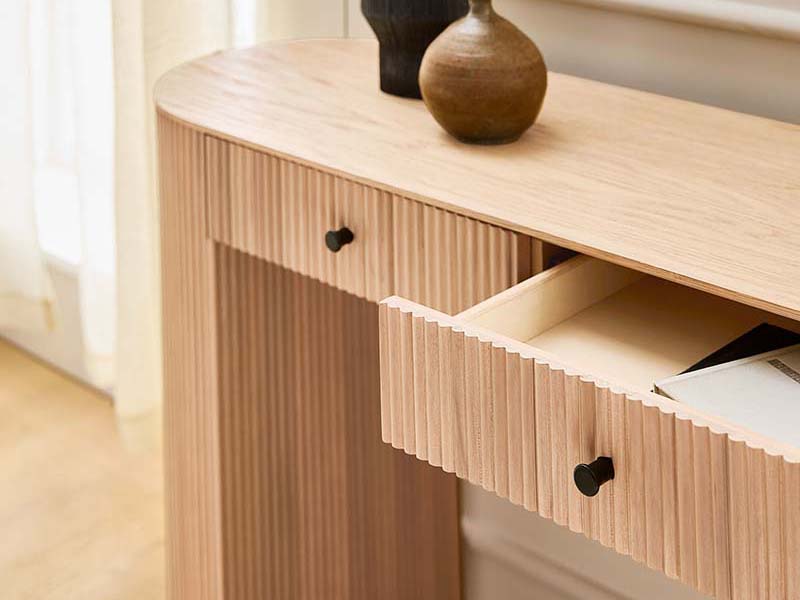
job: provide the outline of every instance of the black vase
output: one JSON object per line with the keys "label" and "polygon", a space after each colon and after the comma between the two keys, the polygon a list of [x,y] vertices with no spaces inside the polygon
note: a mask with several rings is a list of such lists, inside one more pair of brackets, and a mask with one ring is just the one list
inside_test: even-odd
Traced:
{"label": "black vase", "polygon": [[380,87],[384,92],[399,96],[414,98],[422,98],[418,81],[419,70],[422,58],[428,46],[449,24],[466,15],[468,8],[468,0],[362,0],[362,12],[377,36],[380,47]]}

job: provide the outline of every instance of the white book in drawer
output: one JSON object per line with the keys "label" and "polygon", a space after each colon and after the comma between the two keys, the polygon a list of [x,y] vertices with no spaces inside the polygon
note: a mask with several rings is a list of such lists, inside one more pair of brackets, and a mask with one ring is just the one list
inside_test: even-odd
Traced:
{"label": "white book in drawer", "polygon": [[655,385],[656,392],[743,426],[755,432],[794,446],[800,446],[800,344],[785,348],[660,380]]}

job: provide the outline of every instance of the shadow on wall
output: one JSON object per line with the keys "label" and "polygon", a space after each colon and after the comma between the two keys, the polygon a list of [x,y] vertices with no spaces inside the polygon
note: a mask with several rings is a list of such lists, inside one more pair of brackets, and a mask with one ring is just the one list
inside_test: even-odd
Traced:
{"label": "shadow on wall", "polygon": [[[497,11],[511,20],[531,37],[540,48],[551,70],[667,95],[800,124],[800,77],[800,43],[772,37],[667,20],[653,17],[589,7],[555,0],[493,0]],[[372,35],[359,10],[359,2],[350,0],[348,20],[350,37],[368,37]]]}

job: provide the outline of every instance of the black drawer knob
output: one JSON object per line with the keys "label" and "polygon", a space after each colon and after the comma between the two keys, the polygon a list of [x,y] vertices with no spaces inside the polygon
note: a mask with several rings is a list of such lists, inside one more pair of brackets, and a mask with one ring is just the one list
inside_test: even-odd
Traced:
{"label": "black drawer knob", "polygon": [[340,229],[335,231],[332,230],[327,232],[325,238],[325,242],[327,247],[330,251],[335,253],[341,250],[346,245],[350,243],[354,240],[354,235],[352,231],[346,227]]}
{"label": "black drawer knob", "polygon": [[602,485],[608,481],[614,479],[615,473],[612,459],[608,457],[600,457],[590,464],[580,464],[575,467],[573,475],[575,484],[580,492],[586,496],[591,497],[597,495]]}

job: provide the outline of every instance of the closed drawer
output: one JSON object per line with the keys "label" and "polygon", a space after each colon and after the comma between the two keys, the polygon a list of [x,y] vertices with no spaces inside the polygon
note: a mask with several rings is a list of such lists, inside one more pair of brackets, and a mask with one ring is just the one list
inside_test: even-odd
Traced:
{"label": "closed drawer", "polygon": [[[374,302],[392,293],[400,294],[447,313],[456,313],[540,271],[554,248],[527,236],[468,218],[290,161],[207,136],[205,141],[208,215],[207,232],[212,239]],[[334,253],[326,245],[326,233],[344,228],[353,233],[353,241]]]}
{"label": "closed drawer", "polygon": [[[382,434],[386,442],[635,559],[718,598],[800,598],[800,450],[789,444],[749,430],[747,422],[730,422],[649,392],[654,381],[678,373],[764,320],[788,324],[761,311],[587,257],[578,257],[536,276],[452,318],[395,296],[380,305]],[[591,499],[580,494],[573,481],[573,468],[602,456],[612,458],[616,475]]]}
{"label": "closed drawer", "polygon": [[[238,249],[367,299],[377,300],[391,292],[393,283],[391,211],[393,195],[300,164],[207,136],[206,141],[208,217],[209,237]],[[346,228],[353,233],[353,240],[335,253],[326,246],[326,233]]]}

